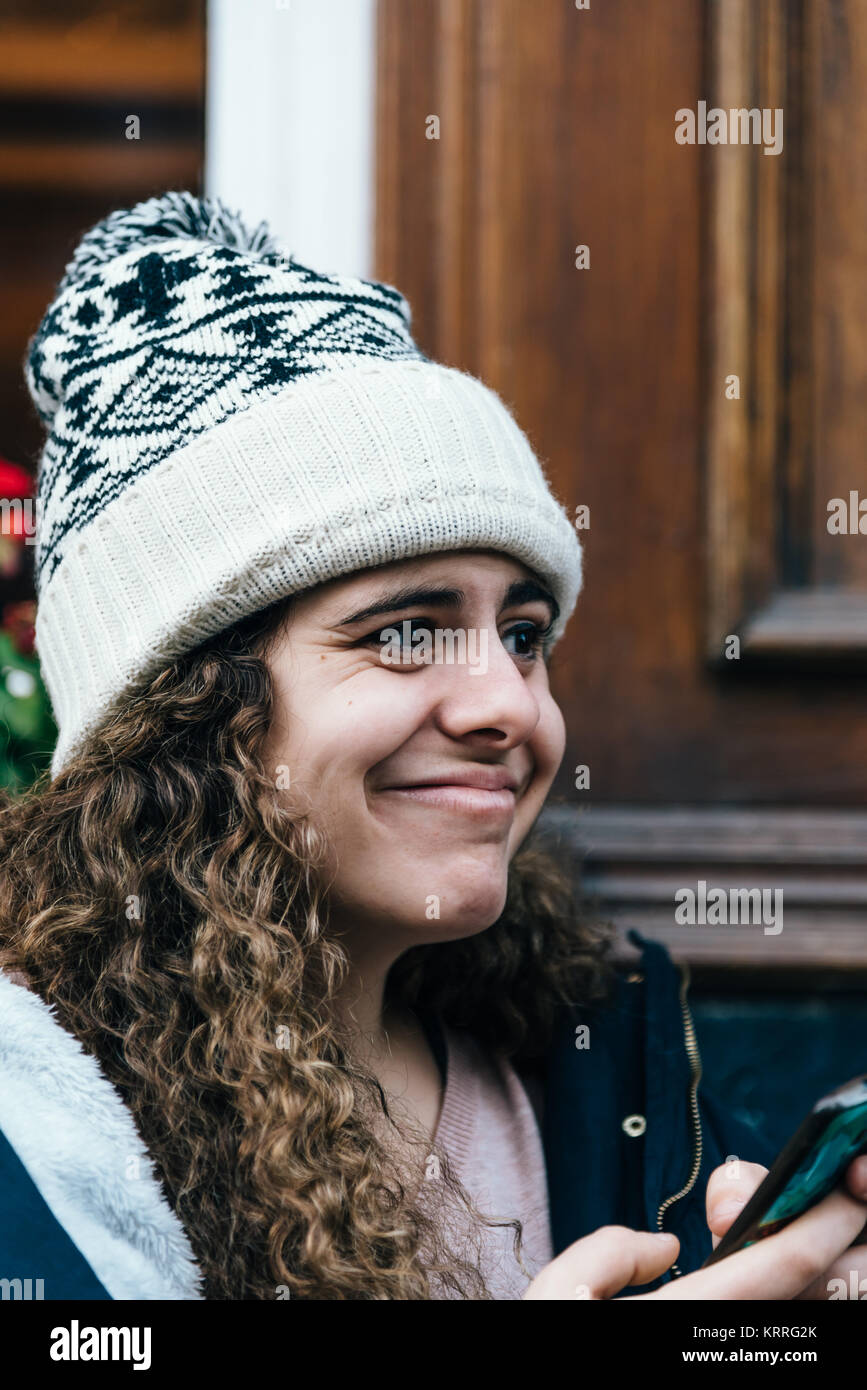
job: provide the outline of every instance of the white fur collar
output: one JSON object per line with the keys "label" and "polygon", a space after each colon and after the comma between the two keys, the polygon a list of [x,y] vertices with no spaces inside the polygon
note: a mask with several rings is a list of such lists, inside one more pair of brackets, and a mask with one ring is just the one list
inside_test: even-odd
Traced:
{"label": "white fur collar", "polygon": [[77,1039],[60,1025],[52,1009],[40,997],[0,972],[0,1127],[52,1212],[113,1299],[157,1300],[202,1298],[201,1277],[186,1234],[154,1175],[152,1162],[136,1128],[132,1114],[93,1056],[87,1054]]}

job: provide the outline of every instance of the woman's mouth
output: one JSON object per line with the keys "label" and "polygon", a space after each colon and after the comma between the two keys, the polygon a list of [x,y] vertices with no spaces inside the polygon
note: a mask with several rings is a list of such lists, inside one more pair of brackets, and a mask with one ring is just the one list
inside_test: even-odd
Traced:
{"label": "woman's mouth", "polygon": [[478,817],[499,818],[511,818],[514,812],[516,801],[515,792],[505,787],[495,790],[462,784],[422,784],[422,785],[387,788],[383,794],[430,807]]}
{"label": "woman's mouth", "polygon": [[476,768],[462,768],[414,783],[407,783],[385,788],[382,794],[429,807],[476,817],[510,819],[515,809],[519,780],[505,767],[488,765]]}

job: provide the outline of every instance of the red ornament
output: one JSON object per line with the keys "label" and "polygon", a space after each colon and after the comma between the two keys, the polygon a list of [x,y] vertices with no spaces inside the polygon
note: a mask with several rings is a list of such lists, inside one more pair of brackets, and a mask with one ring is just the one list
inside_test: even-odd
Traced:
{"label": "red ornament", "polygon": [[[5,500],[9,502],[24,501],[33,497],[35,490],[34,479],[20,467],[0,456],[0,501]],[[10,537],[20,541],[33,534],[34,516],[32,507],[6,508],[0,514],[0,535]],[[4,571],[14,572],[14,567],[3,565]]]}
{"label": "red ornament", "polygon": [[34,653],[36,604],[35,600],[24,600],[5,604],[2,611],[2,622],[0,626],[9,636],[18,652],[23,656],[32,657]]}

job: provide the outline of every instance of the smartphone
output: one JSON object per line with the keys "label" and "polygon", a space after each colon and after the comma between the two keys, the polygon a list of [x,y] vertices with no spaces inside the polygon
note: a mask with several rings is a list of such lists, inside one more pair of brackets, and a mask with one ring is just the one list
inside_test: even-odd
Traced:
{"label": "smartphone", "polygon": [[867,1149],[867,1078],[866,1074],[855,1078],[820,1099],[778,1156],[765,1178],[716,1248],[704,1262],[703,1268],[776,1232],[819,1202],[835,1188],[852,1160]]}

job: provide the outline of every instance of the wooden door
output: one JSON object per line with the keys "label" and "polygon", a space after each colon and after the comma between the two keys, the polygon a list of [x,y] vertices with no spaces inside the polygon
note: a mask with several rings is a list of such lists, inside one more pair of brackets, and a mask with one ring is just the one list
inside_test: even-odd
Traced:
{"label": "wooden door", "polygon": [[[548,822],[584,862],[586,886],[618,920],[648,929],[713,978],[749,960],[765,980],[824,968],[826,979],[851,983],[867,961],[865,848],[867,836],[867,462],[867,7],[855,0],[608,0],[585,9],[565,0],[379,0],[377,272],[408,294],[419,340],[428,353],[481,376],[510,403],[570,512],[587,506],[585,592],[551,669],[570,741]],[[785,928],[775,935],[750,922],[714,929],[675,922],[675,893],[700,881],[725,889],[779,889],[785,896]],[[682,110],[782,111],[778,153],[767,142],[681,143]],[[844,498],[849,531],[828,529]],[[589,768],[589,789],[575,786],[578,766]]]}

